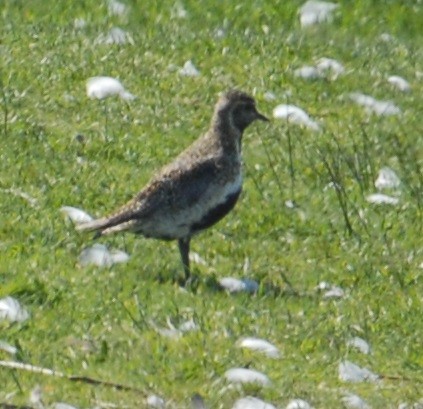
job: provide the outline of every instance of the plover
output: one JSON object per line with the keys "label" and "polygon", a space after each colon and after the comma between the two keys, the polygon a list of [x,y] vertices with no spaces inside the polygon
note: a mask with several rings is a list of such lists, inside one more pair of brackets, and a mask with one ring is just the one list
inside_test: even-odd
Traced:
{"label": "plover", "polygon": [[78,230],[96,231],[101,235],[126,231],[161,240],[177,240],[185,274],[185,283],[190,277],[189,250],[192,236],[215,224],[234,208],[242,189],[241,141],[244,130],[255,120],[269,121],[266,117],[257,111],[254,98],[236,89],[222,95],[217,102],[208,131],[166,166],[154,175],[148,184],[128,203],[109,216],[77,225]]}

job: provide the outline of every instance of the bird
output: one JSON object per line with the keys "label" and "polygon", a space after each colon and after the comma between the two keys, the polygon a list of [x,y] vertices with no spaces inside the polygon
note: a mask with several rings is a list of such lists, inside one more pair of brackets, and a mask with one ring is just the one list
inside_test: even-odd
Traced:
{"label": "bird", "polygon": [[177,240],[180,255],[184,271],[184,284],[189,283],[191,278],[189,255],[191,238],[219,221],[233,209],[241,194],[243,181],[242,168],[242,138],[245,130],[254,120],[269,121],[267,117],[257,111],[255,99],[243,91],[234,89],[221,94],[215,106],[209,129],[173,160],[155,173],[145,187],[130,201],[108,216],[79,224],[76,230],[83,231],[95,231],[97,237],[119,232],[131,232],[149,238],[164,240]]}

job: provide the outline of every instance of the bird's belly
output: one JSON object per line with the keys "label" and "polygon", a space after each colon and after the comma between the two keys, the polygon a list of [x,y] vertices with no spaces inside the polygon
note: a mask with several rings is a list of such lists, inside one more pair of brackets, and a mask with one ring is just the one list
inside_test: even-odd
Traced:
{"label": "bird's belly", "polygon": [[223,218],[226,214],[232,210],[238,199],[242,189],[242,176],[240,173],[235,179],[221,186],[211,187],[206,195],[195,204],[189,213],[187,211],[183,218],[184,222],[189,228],[191,234],[194,234],[213,225]]}
{"label": "bird's belly", "polygon": [[164,240],[173,240],[190,236],[190,230],[189,226],[179,223],[175,218],[170,216],[156,218],[154,217],[149,220],[142,223],[142,225],[138,226],[135,232],[137,234],[141,234],[148,238],[152,238]]}
{"label": "bird's belly", "polygon": [[241,188],[237,191],[227,195],[223,201],[208,209],[201,216],[198,220],[192,223],[190,229],[192,234],[212,226],[220,220],[233,209],[238,199],[241,192]]}
{"label": "bird's belly", "polygon": [[223,185],[219,185],[211,186],[197,202],[188,206],[177,209],[174,207],[155,212],[149,219],[145,219],[142,223],[138,224],[134,232],[148,237],[166,240],[170,240],[188,237],[215,224],[234,208],[242,189],[242,176],[240,175],[230,182]]}

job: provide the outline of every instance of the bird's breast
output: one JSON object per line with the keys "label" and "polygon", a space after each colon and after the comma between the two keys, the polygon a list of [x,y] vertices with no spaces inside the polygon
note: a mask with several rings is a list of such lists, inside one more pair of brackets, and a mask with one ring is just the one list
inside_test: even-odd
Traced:
{"label": "bird's breast", "polygon": [[242,175],[240,174],[233,179],[226,182],[217,188],[215,188],[215,191],[208,202],[203,203],[203,209],[198,209],[197,218],[192,222],[190,230],[193,234],[214,225],[233,209],[239,197],[242,190]]}

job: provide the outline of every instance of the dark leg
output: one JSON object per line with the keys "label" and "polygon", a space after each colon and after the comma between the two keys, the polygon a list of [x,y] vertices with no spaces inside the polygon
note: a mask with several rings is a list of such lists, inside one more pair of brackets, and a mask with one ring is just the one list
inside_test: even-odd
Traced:
{"label": "dark leg", "polygon": [[189,256],[190,242],[190,237],[186,237],[188,238],[179,239],[178,242],[179,249],[184,269],[185,277],[185,283],[189,282],[190,276]]}

